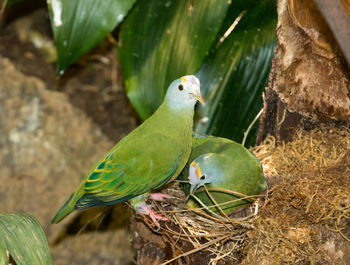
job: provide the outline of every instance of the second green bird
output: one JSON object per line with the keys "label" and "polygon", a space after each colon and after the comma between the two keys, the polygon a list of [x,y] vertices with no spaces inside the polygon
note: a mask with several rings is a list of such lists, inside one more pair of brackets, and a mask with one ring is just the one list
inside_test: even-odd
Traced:
{"label": "second green bird", "polygon": [[[222,210],[227,214],[231,213],[238,209],[248,206],[256,199],[240,199],[245,195],[248,196],[261,194],[267,187],[261,165],[258,159],[247,149],[240,144],[225,138],[210,136],[194,136],[191,155],[190,154],[189,162],[182,174],[182,178],[190,182],[184,185],[185,195],[193,194],[205,205],[210,208],[213,212],[217,213],[221,212],[219,208],[214,206],[213,198],[217,204],[219,204]],[[193,208],[203,207],[190,195],[187,205]],[[202,187],[205,185],[208,189],[212,199]],[[232,191],[242,194],[243,196],[232,193]]]}

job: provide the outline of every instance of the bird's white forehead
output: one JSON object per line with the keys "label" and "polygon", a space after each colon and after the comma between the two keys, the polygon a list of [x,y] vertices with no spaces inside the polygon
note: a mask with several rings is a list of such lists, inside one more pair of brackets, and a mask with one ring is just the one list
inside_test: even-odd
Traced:
{"label": "bird's white forehead", "polygon": [[193,75],[185,75],[187,76],[183,76],[181,79],[185,82],[189,82],[192,85],[200,87],[198,86],[200,86],[200,82],[198,78]]}

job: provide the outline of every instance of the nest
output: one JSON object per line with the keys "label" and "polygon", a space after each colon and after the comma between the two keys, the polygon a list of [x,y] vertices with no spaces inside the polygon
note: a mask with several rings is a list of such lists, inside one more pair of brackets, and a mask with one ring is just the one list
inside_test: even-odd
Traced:
{"label": "nest", "polygon": [[196,209],[188,209],[184,204],[185,196],[177,183],[172,184],[163,191],[172,197],[171,203],[161,202],[152,202],[159,213],[168,217],[169,221],[162,223],[160,228],[156,229],[149,219],[142,217],[150,229],[160,235],[167,249],[167,254],[159,264],[279,264],[283,263],[290,264],[306,263],[315,264],[335,264],[340,263],[350,245],[350,131],[338,129],[325,129],[306,132],[300,132],[295,135],[293,141],[276,146],[274,138],[270,137],[261,145],[252,150],[262,163],[269,188],[265,200],[259,200],[260,207],[258,212],[252,207],[245,210],[243,216],[213,216],[207,212]]}
{"label": "nest", "polygon": [[[218,261],[225,260],[229,265],[240,260],[240,253],[248,238],[247,231],[253,228],[254,219],[256,218],[253,207],[237,213],[233,216],[221,216],[214,213],[207,208],[191,209],[185,206],[186,197],[177,181],[162,191],[171,196],[171,203],[152,201],[153,207],[159,213],[170,219],[157,228],[148,217],[140,216],[150,229],[157,233],[162,235],[164,240],[171,246],[171,250],[174,257],[160,264],[193,264],[199,262],[206,262],[202,264],[226,264]],[[217,203],[216,207],[221,207]],[[200,256],[195,254],[201,253]],[[204,251],[206,254],[202,255]]]}

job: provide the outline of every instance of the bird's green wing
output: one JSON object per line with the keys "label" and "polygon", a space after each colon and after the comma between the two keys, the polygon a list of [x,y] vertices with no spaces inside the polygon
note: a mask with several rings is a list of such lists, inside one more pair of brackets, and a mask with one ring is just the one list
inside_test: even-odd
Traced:
{"label": "bird's green wing", "polygon": [[80,209],[87,208],[94,206],[112,204],[128,200],[139,195],[159,187],[168,181],[176,171],[182,160],[183,153],[180,147],[174,141],[163,135],[155,134],[140,137],[124,142],[121,146],[111,150],[94,168],[88,175],[85,180],[84,191],[84,195],[80,198],[75,207]]}

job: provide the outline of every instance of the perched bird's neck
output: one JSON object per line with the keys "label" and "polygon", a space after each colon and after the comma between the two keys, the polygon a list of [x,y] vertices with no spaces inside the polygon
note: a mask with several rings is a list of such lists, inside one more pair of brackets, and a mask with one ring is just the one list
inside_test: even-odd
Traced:
{"label": "perched bird's neck", "polygon": [[[193,125],[194,107],[193,105],[189,107],[178,109],[171,108],[165,100],[153,115],[156,118],[158,124],[154,125],[161,134],[166,135],[172,138],[181,139],[181,137],[190,138],[192,137]],[[161,124],[159,124],[159,121],[165,121]]]}
{"label": "perched bird's neck", "polygon": [[[172,104],[168,104],[167,100],[164,100],[164,101],[159,108],[159,111],[167,115],[169,115],[169,118],[173,117],[174,118],[178,118],[181,120],[190,120],[192,123],[193,121],[194,109],[194,104],[182,104],[181,106],[177,105],[175,106]],[[172,120],[172,122],[177,122],[174,120]]]}
{"label": "perched bird's neck", "polygon": [[166,106],[170,111],[171,112],[176,115],[178,113],[184,113],[187,115],[190,113],[194,113],[194,107],[196,103],[196,99],[178,101],[174,102],[166,97],[165,98],[161,106]]}

